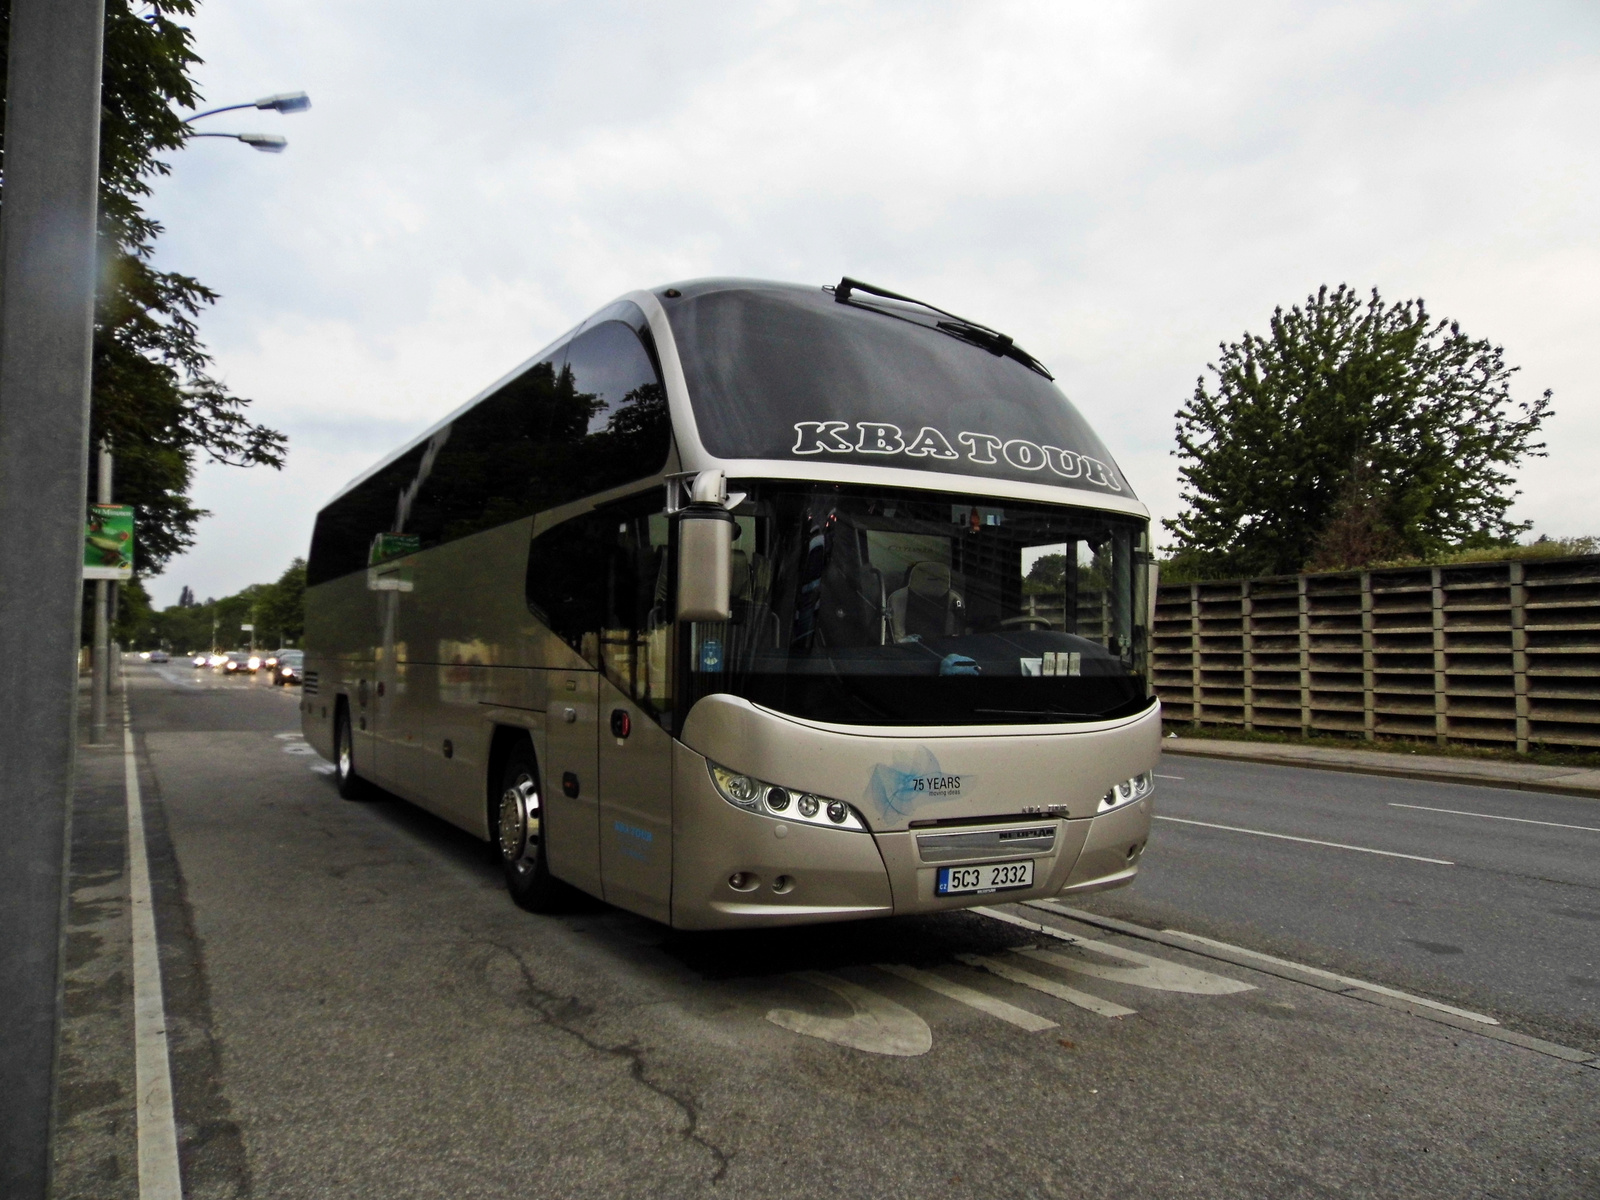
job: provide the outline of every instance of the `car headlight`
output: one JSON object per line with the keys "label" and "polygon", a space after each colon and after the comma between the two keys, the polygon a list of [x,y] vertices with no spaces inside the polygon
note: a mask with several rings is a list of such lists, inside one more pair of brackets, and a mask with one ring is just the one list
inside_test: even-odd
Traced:
{"label": "car headlight", "polygon": [[253,656],[247,660],[246,665],[249,670],[257,670],[262,666],[262,661],[259,657]]}
{"label": "car headlight", "polygon": [[729,803],[746,811],[803,824],[865,832],[868,827],[854,808],[844,802],[771,784],[707,761],[709,773],[718,793]]}
{"label": "car headlight", "polygon": [[1117,784],[1106,792],[1099,803],[1098,812],[1103,813],[1143,798],[1151,794],[1153,790],[1153,772],[1147,771]]}

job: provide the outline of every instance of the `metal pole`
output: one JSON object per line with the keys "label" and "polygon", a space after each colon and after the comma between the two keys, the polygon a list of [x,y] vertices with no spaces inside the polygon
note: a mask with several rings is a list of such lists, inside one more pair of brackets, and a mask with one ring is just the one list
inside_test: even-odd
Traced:
{"label": "metal pole", "polygon": [[[104,744],[106,737],[110,667],[109,644],[110,606],[112,580],[94,580],[95,589],[91,692],[91,744]],[[98,448],[97,467],[97,504],[112,504],[112,456],[108,444],[102,439]]]}
{"label": "metal pole", "polygon": [[0,951],[0,1194],[13,1200],[44,1198],[49,1186],[52,1091],[60,994],[63,881],[72,790],[88,442],[100,97],[104,0],[11,0],[5,126],[4,201],[0,216],[0,677]]}

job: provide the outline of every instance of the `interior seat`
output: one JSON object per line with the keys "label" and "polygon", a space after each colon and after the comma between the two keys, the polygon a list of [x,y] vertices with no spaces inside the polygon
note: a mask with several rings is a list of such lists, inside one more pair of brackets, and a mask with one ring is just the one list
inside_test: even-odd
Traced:
{"label": "interior seat", "polygon": [[924,561],[912,565],[908,570],[906,585],[889,596],[890,618],[894,639],[900,641],[914,635],[924,637],[940,637],[956,635],[964,631],[964,599],[952,587],[950,566],[941,562]]}

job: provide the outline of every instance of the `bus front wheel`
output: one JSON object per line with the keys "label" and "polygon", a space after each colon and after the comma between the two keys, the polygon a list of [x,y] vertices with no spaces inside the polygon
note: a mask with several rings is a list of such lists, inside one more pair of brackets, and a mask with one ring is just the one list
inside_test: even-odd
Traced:
{"label": "bus front wheel", "polygon": [[496,837],[509,893],[518,905],[533,912],[548,913],[557,910],[563,886],[549,872],[546,851],[546,832],[537,766],[531,747],[524,743],[512,750],[502,772],[500,794],[496,812]]}

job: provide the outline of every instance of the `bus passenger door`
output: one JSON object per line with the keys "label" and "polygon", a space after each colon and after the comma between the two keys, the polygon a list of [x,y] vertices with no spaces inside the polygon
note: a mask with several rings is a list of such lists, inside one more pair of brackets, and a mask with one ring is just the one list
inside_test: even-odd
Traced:
{"label": "bus passenger door", "polygon": [[600,679],[599,763],[601,791],[600,824],[601,865],[607,901],[663,922],[670,922],[672,851],[671,736],[608,680]]}
{"label": "bus passenger door", "polygon": [[559,878],[597,897],[603,894],[600,866],[599,831],[600,780],[597,765],[597,674],[592,671],[555,671],[548,672],[548,693],[546,762],[542,764],[544,820],[548,824],[547,853],[551,872]]}

